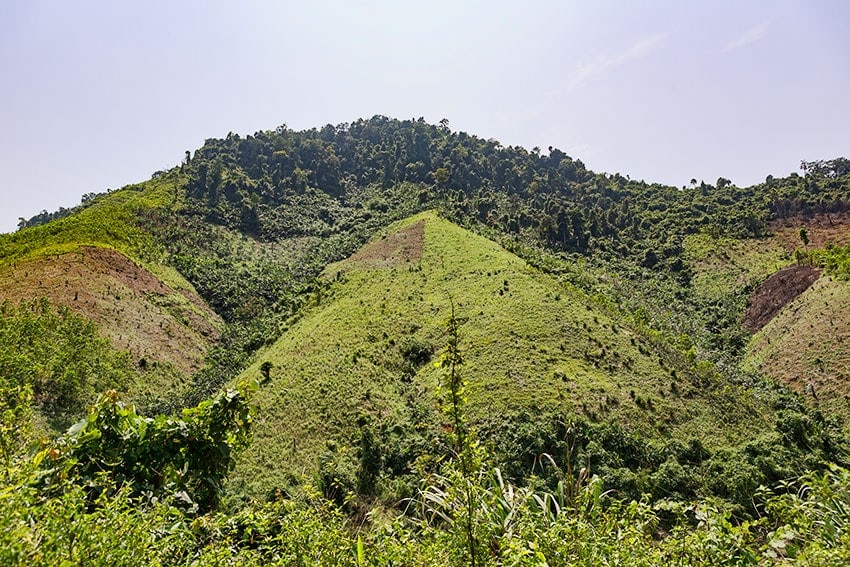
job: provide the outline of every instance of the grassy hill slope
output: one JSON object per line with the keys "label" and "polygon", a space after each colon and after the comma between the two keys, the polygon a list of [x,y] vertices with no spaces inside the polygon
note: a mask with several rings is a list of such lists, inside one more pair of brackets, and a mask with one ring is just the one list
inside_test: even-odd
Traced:
{"label": "grassy hill slope", "polygon": [[[770,227],[771,235],[759,239],[739,240],[699,234],[686,238],[686,255],[694,270],[692,283],[695,294],[701,301],[718,303],[732,296],[743,326],[752,333],[743,352],[742,366],[745,370],[758,372],[802,394],[808,403],[821,409],[827,415],[850,416],[850,380],[847,342],[850,338],[850,284],[805,261],[799,266],[794,257],[834,245],[841,246],[850,242],[850,215],[843,213],[814,215],[773,222]],[[805,229],[806,243],[801,238],[801,229]]]}
{"label": "grassy hill slope", "polygon": [[[394,225],[350,259],[328,267],[326,275],[337,280],[328,293],[315,299],[316,305],[274,344],[261,352],[243,376],[265,381],[256,401],[258,408],[254,443],[237,468],[236,480],[251,494],[266,494],[315,469],[320,456],[329,452],[355,454],[364,427],[379,431],[399,460],[434,448],[440,425],[435,402],[440,371],[427,362],[445,343],[443,330],[453,302],[460,325],[471,420],[484,432],[494,432],[547,415],[613,424],[639,438],[665,443],[693,439],[712,449],[745,439],[772,425],[768,408],[742,388],[724,383],[706,367],[696,368],[693,360],[658,345],[608,315],[581,292],[539,272],[494,243],[426,212]],[[262,363],[272,363],[268,381],[263,378]]]}
{"label": "grassy hill slope", "polygon": [[803,393],[810,403],[823,409],[826,414],[845,416],[850,415],[850,351],[847,346],[850,341],[850,283],[824,275],[810,288],[794,300],[754,336],[748,347],[744,364],[790,386],[797,391]]}
{"label": "grassy hill slope", "polygon": [[[176,170],[150,181],[96,197],[81,209],[66,217],[0,237],[0,300],[14,304],[46,297],[55,306],[67,306],[75,313],[95,323],[101,336],[108,339],[115,350],[128,353],[139,378],[128,386],[136,396],[170,397],[181,388],[185,379],[181,377],[202,367],[207,349],[220,335],[222,322],[181,274],[167,263],[163,244],[144,225],[145,220],[175,207],[179,202],[180,175]],[[99,382],[101,388],[110,386]]]}

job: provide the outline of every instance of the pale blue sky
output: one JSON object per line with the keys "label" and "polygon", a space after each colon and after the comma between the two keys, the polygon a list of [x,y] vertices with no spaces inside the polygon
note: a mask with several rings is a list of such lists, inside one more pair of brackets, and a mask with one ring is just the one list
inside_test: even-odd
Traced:
{"label": "pale blue sky", "polygon": [[178,164],[187,149],[197,149],[206,138],[271,129],[283,123],[296,130],[381,114],[398,118],[449,119],[451,127],[511,145],[558,147],[593,169],[681,186],[693,177],[713,181],[722,175],[743,186],[798,170],[799,161],[850,155],[850,3],[841,0],[582,2],[439,1],[435,2],[257,2],[147,1],[143,2],[6,0],[0,3],[0,197],[0,232],[14,230],[18,218],[79,203],[81,194],[145,180],[155,171]]}

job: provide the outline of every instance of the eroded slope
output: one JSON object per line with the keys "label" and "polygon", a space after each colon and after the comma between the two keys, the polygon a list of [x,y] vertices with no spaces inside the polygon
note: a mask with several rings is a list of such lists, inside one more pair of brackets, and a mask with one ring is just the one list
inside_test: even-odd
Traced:
{"label": "eroded slope", "polygon": [[218,338],[221,321],[193,291],[175,290],[119,252],[111,249],[86,246],[75,252],[51,256],[9,265],[0,270],[0,298],[14,303],[46,296],[54,304],[68,306],[81,315],[95,322],[116,349],[129,352],[133,360],[142,365],[154,362],[174,365],[186,374],[201,367],[207,347]]}

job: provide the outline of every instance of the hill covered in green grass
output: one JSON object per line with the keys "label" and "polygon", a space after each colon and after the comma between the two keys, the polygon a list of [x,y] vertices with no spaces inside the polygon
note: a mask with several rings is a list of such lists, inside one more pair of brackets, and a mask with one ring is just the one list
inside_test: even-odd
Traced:
{"label": "hill covered in green grass", "polygon": [[[30,218],[16,234],[0,235],[0,448],[6,467],[7,530],[57,545],[43,556],[78,557],[74,549],[111,553],[97,530],[80,548],[49,520],[48,508],[89,522],[121,524],[173,563],[329,561],[364,565],[369,549],[384,562],[463,563],[473,554],[485,563],[533,556],[557,563],[570,554],[597,561],[687,562],[716,541],[715,555],[745,562],[768,558],[840,557],[848,455],[848,245],[850,238],[850,169],[846,158],[803,163],[803,172],[740,188],[726,178],[675,188],[593,171],[555,148],[525,150],[422,121],[376,118],[297,132],[286,128],[209,140],[178,167],[117,191],[87,196],[80,207]],[[42,551],[8,543],[18,558],[37,558]],[[397,543],[403,540],[424,555],[414,561]],[[77,418],[84,418],[64,437],[50,441]]]}
{"label": "hill covered in green grass", "polygon": [[[327,493],[356,492],[365,454],[364,439],[380,465],[367,496],[382,496],[392,502],[412,492],[418,468],[434,467],[448,450],[435,444],[445,426],[439,411],[441,370],[433,365],[446,342],[445,323],[453,311],[458,320],[470,423],[506,472],[517,480],[541,472],[540,454],[551,453],[562,464],[565,445],[573,442],[577,461],[606,476],[611,486],[637,497],[643,492],[680,496],[715,493],[735,499],[747,486],[763,483],[824,452],[809,447],[823,442],[830,434],[812,422],[798,439],[783,435],[782,418],[808,419],[778,393],[730,381],[710,365],[599,304],[581,290],[544,273],[493,242],[428,212],[391,225],[349,259],[327,266],[325,276],[333,282],[275,343],[260,350],[249,368],[237,380],[254,379],[263,383],[256,397],[255,438],[232,477],[238,488],[258,497],[289,489],[308,478],[325,475]],[[677,473],[667,477],[657,474],[665,465]],[[735,472],[732,478],[711,478]]]}

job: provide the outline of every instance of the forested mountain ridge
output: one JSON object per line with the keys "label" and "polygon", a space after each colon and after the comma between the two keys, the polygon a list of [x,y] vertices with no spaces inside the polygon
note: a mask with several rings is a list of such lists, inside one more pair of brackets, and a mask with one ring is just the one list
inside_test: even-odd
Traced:
{"label": "forested mountain ridge", "polygon": [[[434,499],[438,493],[419,494],[419,484],[454,470],[470,481],[471,463],[457,433],[467,426],[477,433],[487,466],[498,466],[500,486],[563,488],[565,479],[590,490],[586,468],[625,502],[646,493],[666,530],[678,515],[658,502],[717,497],[738,521],[764,511],[753,504],[754,489],[847,461],[846,346],[848,315],[850,172],[847,159],[803,163],[803,172],[741,189],[726,179],[674,188],[591,171],[557,149],[527,151],[420,121],[376,118],[299,132],[284,128],[208,141],[176,168],[119,191],[87,196],[83,205],[43,225],[49,214],[31,220],[17,233],[0,237],[0,289],[3,295],[3,454],[19,455],[28,435],[7,433],[34,411],[37,432],[61,429],[105,388],[122,389],[144,414],[168,413],[150,422],[109,397],[99,402],[50,460],[68,458],[64,478],[97,469],[138,495],[169,494],[208,508],[216,503],[228,467],[237,466],[226,498],[264,497],[325,498],[351,517],[391,512],[403,497]],[[792,264],[818,280],[771,306],[761,330],[741,324],[759,302]],[[464,418],[446,409],[439,353],[448,342],[464,359]],[[163,457],[162,477],[149,478],[137,459],[152,449],[143,439],[173,439],[176,451]],[[236,393],[181,411],[244,381],[260,381],[250,421]],[[243,457],[213,457],[215,444],[241,447],[249,424],[257,436]],[[209,429],[208,444],[181,451],[184,442]],[[202,461],[214,467],[209,484],[196,485]],[[54,349],[53,327],[75,340]],[[128,441],[107,445],[106,426]],[[113,455],[100,467],[99,446]],[[76,349],[97,355],[68,358]],[[554,466],[541,468],[544,453]]]}
{"label": "forested mountain ridge", "polygon": [[[188,200],[204,218],[269,242],[282,238],[322,239],[316,267],[351,252],[380,226],[427,208],[439,208],[447,218],[492,237],[537,265],[557,265],[573,281],[618,303],[624,311],[642,315],[653,327],[674,335],[688,334],[705,356],[715,360],[739,357],[749,338],[739,325],[750,291],[767,273],[757,272],[739,286],[705,296],[690,283],[696,267],[686,246],[700,234],[716,243],[766,238],[772,224],[785,221],[803,228],[809,218],[829,219],[849,209],[850,168],[846,159],[803,163],[806,176],[768,177],[763,184],[743,189],[720,177],[714,185],[693,180],[689,187],[677,188],[634,181],[617,174],[596,174],[554,147],[544,154],[449,130],[445,122],[435,126],[420,120],[401,121],[380,117],[298,133],[283,127],[243,138],[232,134],[225,139],[209,140],[185,165]],[[794,248],[786,245],[777,262],[792,263]]]}

